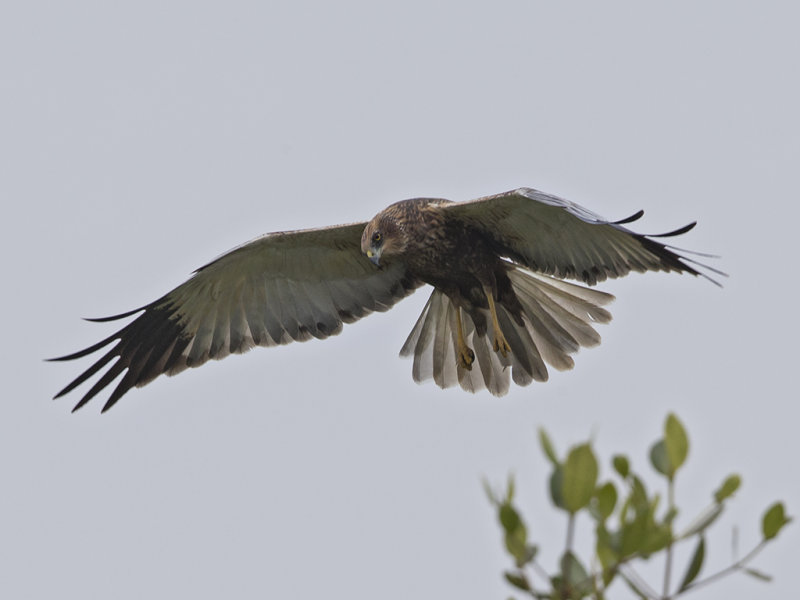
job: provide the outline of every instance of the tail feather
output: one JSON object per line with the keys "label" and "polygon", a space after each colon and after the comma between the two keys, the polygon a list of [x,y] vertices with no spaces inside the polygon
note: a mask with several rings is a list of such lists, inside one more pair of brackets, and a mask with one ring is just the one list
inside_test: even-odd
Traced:
{"label": "tail feather", "polygon": [[592,323],[608,323],[611,319],[611,314],[599,306],[614,300],[612,295],[566,283],[577,291],[589,291],[600,295],[593,299],[582,298],[576,294],[570,294],[572,290],[551,285],[555,281],[560,284],[565,283],[543,276],[516,272],[509,275],[527,316],[534,315],[542,320],[547,328],[555,337],[560,338],[559,345],[570,354],[582,347],[592,347],[600,344],[600,335],[592,328]]}
{"label": "tail feather", "polygon": [[[492,341],[488,335],[478,335],[475,325],[470,318],[465,318],[464,323],[466,338],[466,343],[475,351],[475,362],[471,370],[459,369],[462,379],[459,380],[462,388],[474,392],[479,391],[484,388],[494,395],[501,396],[507,394],[509,387],[509,381],[504,371],[508,365],[507,359],[494,352],[492,348]],[[470,382],[469,389],[463,385],[464,380]]]}
{"label": "tail feather", "polygon": [[452,385],[452,377],[448,377],[447,369],[452,359],[453,354],[452,347],[450,343],[451,339],[450,331],[451,327],[449,315],[452,305],[445,297],[441,297],[439,304],[439,309],[436,313],[439,317],[434,329],[433,358],[433,373],[436,384],[443,388],[448,387]]}
{"label": "tail feather", "polygon": [[530,334],[530,324],[523,318],[523,326],[517,325],[504,306],[499,306],[498,311],[498,322],[511,348],[512,368],[511,373],[512,379],[517,385],[524,386],[530,384],[532,380],[544,382],[549,378],[547,368],[537,347]]}
{"label": "tail feather", "polygon": [[[432,378],[442,389],[458,385],[466,391],[475,392],[485,389],[499,397],[508,393],[511,381],[523,387],[534,381],[548,381],[547,364],[558,370],[569,370],[575,365],[572,355],[582,347],[591,347],[600,343],[600,337],[592,325],[611,321],[611,314],[601,307],[614,299],[612,295],[542,275],[517,269],[508,273],[513,288],[522,307],[521,326],[504,305],[498,304],[498,322],[512,350],[506,358],[493,350],[493,330],[482,326],[480,334],[469,312],[462,311],[465,341],[476,355],[471,369],[465,369],[458,362],[456,307],[442,291],[434,290],[401,350],[400,356],[413,356],[412,377],[419,383]],[[477,312],[483,322],[491,322],[489,310],[480,308]]]}

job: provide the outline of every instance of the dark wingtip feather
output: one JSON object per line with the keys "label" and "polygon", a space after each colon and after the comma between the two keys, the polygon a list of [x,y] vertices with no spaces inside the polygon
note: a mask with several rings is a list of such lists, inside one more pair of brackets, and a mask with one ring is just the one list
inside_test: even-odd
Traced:
{"label": "dark wingtip feather", "polygon": [[684,226],[669,232],[660,234],[648,234],[647,237],[655,238],[672,237],[680,235],[685,233],[693,229],[697,225],[696,221],[688,224]]}
{"label": "dark wingtip feather", "polygon": [[154,305],[156,303],[152,303],[126,312],[111,316],[98,318],[89,318],[83,317],[86,321],[99,323],[106,322],[123,319],[131,316],[137,313],[147,309]]}
{"label": "dark wingtip feather", "polygon": [[628,217],[617,221],[612,222],[612,224],[621,225],[630,223],[639,220],[644,214],[644,210],[640,210]]}
{"label": "dark wingtip feather", "polygon": [[[706,264],[682,255],[681,260],[691,263],[722,277],[729,277],[729,274]],[[696,274],[701,276],[721,288],[724,287],[721,283],[703,272],[697,272]],[[705,255],[706,256],[710,256],[716,258],[715,256]]]}
{"label": "dark wingtip feather", "polygon": [[680,249],[650,238],[675,236],[689,231],[697,225],[695,221],[675,231],[659,235],[640,235],[636,236],[644,246],[659,258],[663,267],[667,270],[689,273],[693,275],[702,277],[719,287],[723,287],[721,283],[699,269],[705,270],[720,276],[728,277],[727,273],[684,255],[684,253],[702,256],[706,258],[719,258],[718,256]]}
{"label": "dark wingtip feather", "polygon": [[[71,412],[79,410],[122,373],[127,371],[104,405],[102,412],[108,411],[133,386],[141,385],[174,368],[182,361],[181,352],[189,342],[189,338],[185,337],[181,327],[172,317],[176,311],[171,305],[156,303],[115,316],[92,321],[104,322],[133,315],[144,309],[144,313],[118,331],[96,344],[72,354],[47,360],[64,361],[85,357],[119,339],[108,351],[53,397],[57,399],[69,393],[106,367],[107,369],[75,406]],[[177,349],[165,357],[167,349]]]}
{"label": "dark wingtip feather", "polygon": [[114,347],[106,354],[98,360],[82,373],[55,395],[53,399],[56,399],[70,392],[89,378],[102,368],[112,359],[116,356],[116,347]]}
{"label": "dark wingtip feather", "polygon": [[679,252],[705,258],[720,259],[721,257],[720,255],[714,254],[695,251],[670,245],[665,245],[665,247],[675,252]]}
{"label": "dark wingtip feather", "polygon": [[113,401],[110,399],[105,403],[100,412],[103,414],[105,413],[117,402],[118,398],[114,398]]}
{"label": "dark wingtip feather", "polygon": [[73,412],[79,409],[87,403],[102,390],[107,386],[127,367],[123,364],[122,360],[116,361],[80,400],[73,409]]}
{"label": "dark wingtip feather", "polygon": [[58,357],[44,359],[49,362],[58,362],[78,359],[93,353],[107,345],[113,340],[118,338],[121,332],[118,332],[89,347],[71,354]]}

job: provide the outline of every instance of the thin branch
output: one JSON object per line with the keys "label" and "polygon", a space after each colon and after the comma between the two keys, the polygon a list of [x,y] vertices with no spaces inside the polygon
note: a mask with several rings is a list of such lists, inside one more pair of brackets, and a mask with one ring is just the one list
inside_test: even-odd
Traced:
{"label": "thin branch", "polygon": [[[666,558],[662,598],[668,598],[670,589],[673,554],[672,524],[670,522],[670,539],[666,547]],[[675,510],[675,499],[674,478],[669,476],[668,483],[668,514]]]}
{"label": "thin branch", "polygon": [[675,536],[675,541],[681,541],[692,538],[703,530],[720,515],[724,507],[723,503],[713,502],[701,511],[695,519],[679,534]]}
{"label": "thin branch", "polygon": [[652,588],[629,564],[624,563],[620,563],[619,568],[619,572],[623,577],[631,582],[646,595],[649,599],[658,600],[660,597],[657,591]]}
{"label": "thin branch", "polygon": [[535,561],[531,561],[530,564],[533,570],[541,577],[550,584],[551,580],[550,576],[544,568]]}
{"label": "thin branch", "polygon": [[570,513],[568,519],[567,529],[566,550],[567,552],[571,552],[572,550],[574,535],[575,513]]}
{"label": "thin branch", "polygon": [[682,590],[680,593],[684,593],[693,589],[704,586],[733,572],[743,569],[747,563],[755,557],[765,546],[768,540],[763,540],[742,558],[726,568],[704,579],[699,580],[692,583]]}

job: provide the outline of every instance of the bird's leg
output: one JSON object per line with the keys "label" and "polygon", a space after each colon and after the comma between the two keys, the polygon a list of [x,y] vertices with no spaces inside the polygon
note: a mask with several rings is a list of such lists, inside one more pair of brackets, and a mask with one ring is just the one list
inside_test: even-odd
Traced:
{"label": "bird's leg", "polygon": [[494,334],[493,348],[495,352],[499,352],[503,357],[507,357],[508,353],[512,351],[499,325],[493,291],[490,287],[484,286],[484,292],[487,298],[491,315]]}
{"label": "bird's leg", "polygon": [[468,370],[471,370],[475,355],[472,349],[468,347],[465,341],[463,333],[463,327],[460,307],[456,307],[455,311],[457,327],[457,347],[458,362],[460,366]]}

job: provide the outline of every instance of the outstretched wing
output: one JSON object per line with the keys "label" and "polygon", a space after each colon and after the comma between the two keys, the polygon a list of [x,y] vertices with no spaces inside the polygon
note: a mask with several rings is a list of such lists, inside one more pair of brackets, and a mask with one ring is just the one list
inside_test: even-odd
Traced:
{"label": "outstretched wing", "polygon": [[642,211],[622,221],[611,222],[567,200],[529,188],[520,189],[463,203],[448,204],[443,208],[469,226],[480,230],[495,243],[497,252],[534,271],[558,277],[578,279],[592,285],[600,281],[625,275],[632,271],[670,271],[685,272],[710,278],[696,268],[701,267],[720,275],[723,273],[677,253],[675,248],[654,239],[679,235],[693,229],[695,222],[671,232],[658,235],[637,234],[622,226],[641,217]]}
{"label": "outstretched wing", "polygon": [[267,234],[231,251],[196,271],[190,279],[153,303],[126,313],[93,321],[103,322],[124,318],[143,311],[136,319],[109,337],[84,350],[51,360],[63,361],[81,358],[116,342],[100,359],[57,394],[57,398],[69,392],[111,363],[109,368],[75,406],[76,411],[126,370],[102,409],[107,410],[133,386],[142,386],[164,373],[171,375],[233,353],[242,353],[257,345],[270,346],[315,338],[323,339],[341,332],[342,324],[352,322],[374,311],[385,311],[421,284],[407,276],[404,264],[388,262],[379,269],[363,256],[360,249],[360,240],[365,222],[328,228]]}

